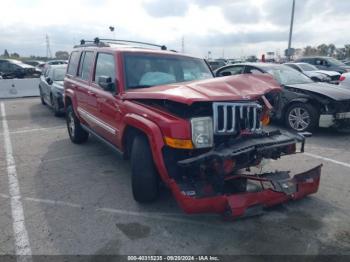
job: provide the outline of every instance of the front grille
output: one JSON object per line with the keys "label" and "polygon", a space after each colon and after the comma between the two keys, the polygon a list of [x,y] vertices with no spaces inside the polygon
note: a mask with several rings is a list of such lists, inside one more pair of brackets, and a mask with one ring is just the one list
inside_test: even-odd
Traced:
{"label": "front grille", "polygon": [[243,130],[254,132],[261,129],[260,119],[262,111],[262,106],[257,103],[252,102],[246,103],[234,103],[218,102],[214,102],[213,105],[213,114],[214,130],[214,134],[218,135],[235,134]]}
{"label": "front grille", "polygon": [[330,77],[331,79],[331,81],[338,81],[340,77],[340,75],[335,75]]}

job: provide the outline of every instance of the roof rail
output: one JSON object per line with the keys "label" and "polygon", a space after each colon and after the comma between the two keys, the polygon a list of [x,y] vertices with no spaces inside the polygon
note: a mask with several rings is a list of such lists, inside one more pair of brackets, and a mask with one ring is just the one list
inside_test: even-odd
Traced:
{"label": "roof rail", "polygon": [[123,44],[127,45],[128,43],[135,44],[146,45],[160,48],[162,50],[167,50],[167,47],[164,45],[160,45],[144,42],[127,40],[115,39],[101,39],[97,37],[92,41],[82,40],[81,40],[79,45],[74,46],[74,47],[78,47],[97,46],[110,46],[107,44]]}

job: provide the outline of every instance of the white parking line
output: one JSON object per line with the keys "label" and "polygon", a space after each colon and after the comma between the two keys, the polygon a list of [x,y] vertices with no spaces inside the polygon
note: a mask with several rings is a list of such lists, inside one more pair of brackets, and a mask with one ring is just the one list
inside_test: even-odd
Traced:
{"label": "white parking line", "polygon": [[10,131],[10,134],[20,134],[24,133],[37,132],[50,130],[55,129],[59,130],[60,129],[66,129],[66,127],[64,126],[54,126],[52,127],[43,128],[27,129],[21,129],[13,131]]}
{"label": "white parking line", "polygon": [[335,164],[341,165],[345,167],[350,168],[350,164],[343,162],[328,158],[324,157],[314,154],[306,152],[304,152],[305,155],[315,158],[330,162],[334,163]]}
{"label": "white parking line", "polygon": [[20,191],[15,162],[13,155],[12,145],[7,121],[6,116],[5,106],[3,102],[1,102],[1,113],[3,130],[4,142],[6,158],[9,189],[13,227],[15,243],[15,248],[17,257],[17,261],[32,261],[32,253],[30,245],[27,231],[25,226],[25,222],[23,208]]}
{"label": "white parking line", "polygon": [[[54,127],[38,128],[19,129],[17,130],[9,131],[10,134],[20,134],[25,133],[38,132],[51,130],[55,130],[66,129],[66,127],[64,126],[52,126]],[[3,132],[0,132],[1,135],[3,135]]]}
{"label": "white parking line", "polygon": [[[195,219],[200,217],[201,218],[210,218],[214,217],[219,218],[219,215],[213,214],[208,214],[200,215],[202,214],[195,215],[191,215],[191,218],[185,214],[179,213],[175,213],[143,212],[134,211],[119,209],[112,208],[108,208],[100,207],[102,208],[97,208],[93,206],[84,206],[77,204],[63,201],[44,199],[28,197],[24,197],[23,201],[42,203],[54,206],[62,206],[80,209],[85,210],[89,209],[99,212],[122,215],[123,216],[129,216],[140,217],[148,219],[153,219],[171,222],[205,226],[208,227],[224,229],[226,224],[215,225],[215,224],[203,222]],[[9,198],[9,196],[0,193],[0,197],[5,198]]]}

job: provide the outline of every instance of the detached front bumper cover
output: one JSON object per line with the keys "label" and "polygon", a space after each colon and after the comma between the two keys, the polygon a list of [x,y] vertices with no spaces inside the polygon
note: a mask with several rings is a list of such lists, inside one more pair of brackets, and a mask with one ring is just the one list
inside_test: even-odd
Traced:
{"label": "detached front bumper cover", "polygon": [[263,209],[292,200],[300,199],[310,194],[316,193],[318,190],[320,179],[322,164],[310,170],[290,177],[288,172],[280,172],[268,174],[264,176],[258,177],[242,176],[250,180],[260,181],[263,185],[267,183],[272,186],[259,192],[249,192],[227,196],[227,205],[224,214],[226,219],[238,217],[256,215],[265,211]]}
{"label": "detached front bumper cover", "polygon": [[[224,177],[224,181],[239,179],[246,179],[248,184],[257,186],[254,191],[247,189],[243,192],[218,194],[211,196],[191,196],[181,191],[179,186],[174,180],[170,187],[181,208],[187,213],[216,213],[223,214],[225,219],[229,220],[236,218],[261,214],[267,208],[292,200],[296,200],[318,191],[322,165],[318,166],[305,172],[291,176],[289,171],[278,171],[270,173],[247,175],[235,175]],[[264,134],[264,136],[247,138],[229,146],[216,148],[202,155],[179,161],[178,164],[183,167],[196,165],[215,159],[224,159],[234,157],[248,153],[253,155],[259,153],[263,155],[267,152],[298,143],[301,143],[300,153],[304,151],[305,138],[302,134],[283,133],[278,131]]]}
{"label": "detached front bumper cover", "polygon": [[235,178],[247,178],[248,181],[260,181],[263,187],[257,192],[248,192],[214,196],[205,198],[193,198],[182,193],[176,182],[171,183],[170,187],[179,205],[185,212],[190,214],[199,213],[214,213],[223,214],[225,220],[229,220],[237,218],[246,217],[262,214],[267,208],[293,200],[298,200],[310,194],[317,193],[320,181],[321,170],[322,164],[310,170],[290,177],[288,172],[278,172],[265,174],[261,176],[243,175]]}

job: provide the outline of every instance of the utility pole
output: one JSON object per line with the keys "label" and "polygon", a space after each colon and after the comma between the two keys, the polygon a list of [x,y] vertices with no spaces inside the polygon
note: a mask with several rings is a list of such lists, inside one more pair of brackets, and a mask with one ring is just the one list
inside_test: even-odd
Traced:
{"label": "utility pole", "polygon": [[295,0],[293,0],[292,7],[291,21],[290,26],[289,39],[287,53],[288,61],[290,61],[291,55],[291,50],[292,34],[293,30],[294,16],[295,4]]}
{"label": "utility pole", "polygon": [[51,48],[50,47],[50,42],[49,37],[46,33],[46,57],[48,58],[52,58]]}

